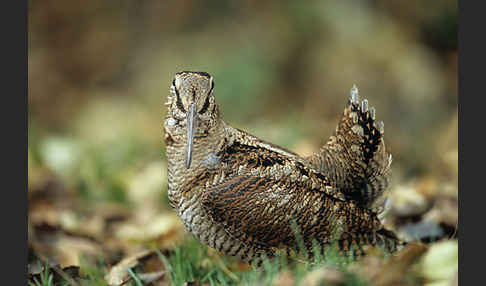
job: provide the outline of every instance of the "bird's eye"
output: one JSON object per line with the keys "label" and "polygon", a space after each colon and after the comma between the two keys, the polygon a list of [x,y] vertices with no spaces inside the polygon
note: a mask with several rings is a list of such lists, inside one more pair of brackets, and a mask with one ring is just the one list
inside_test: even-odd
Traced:
{"label": "bird's eye", "polygon": [[176,103],[178,108],[183,112],[185,113],[186,111],[184,107],[178,91],[175,84],[175,78],[172,84],[174,88],[174,90],[176,94],[177,99]]}
{"label": "bird's eye", "polygon": [[210,90],[207,95],[205,102],[202,108],[199,112],[201,114],[205,113],[209,107],[210,101],[210,96],[214,87],[214,81],[211,80],[211,86]]}

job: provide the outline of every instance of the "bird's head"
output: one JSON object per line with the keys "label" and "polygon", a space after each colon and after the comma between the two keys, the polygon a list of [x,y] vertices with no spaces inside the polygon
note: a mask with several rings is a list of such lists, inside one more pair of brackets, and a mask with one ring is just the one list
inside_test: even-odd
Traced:
{"label": "bird's head", "polygon": [[218,109],[215,102],[213,94],[214,83],[212,76],[204,72],[199,72],[183,71],[176,74],[170,89],[171,93],[168,104],[168,115],[175,122],[182,122],[181,126],[185,127],[186,153],[186,168],[190,168],[192,157],[193,145],[195,134],[207,132],[214,124],[218,117]]}

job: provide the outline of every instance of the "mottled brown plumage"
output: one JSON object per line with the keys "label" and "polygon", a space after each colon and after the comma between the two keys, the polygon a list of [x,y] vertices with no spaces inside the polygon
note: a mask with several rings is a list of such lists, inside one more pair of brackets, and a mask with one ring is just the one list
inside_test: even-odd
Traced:
{"label": "mottled brown plumage", "polygon": [[348,252],[352,247],[354,256],[364,254],[362,245],[376,245],[388,251],[394,252],[399,242],[392,232],[385,229],[377,216],[383,210],[391,158],[386,152],[383,137],[383,123],[375,123],[375,108],[368,108],[367,100],[359,101],[357,88],[353,87],[342,117],[335,132],[319,152],[307,158],[303,157],[230,126],[222,120],[213,93],[214,83],[210,74],[199,72],[181,72],[176,74],[167,103],[167,110],[164,125],[168,164],[169,198],[171,205],[178,213],[188,231],[195,235],[200,241],[226,254],[235,255],[247,261],[259,260],[263,253],[271,257],[279,248],[288,252],[299,247],[295,237],[295,224],[307,248],[311,248],[313,239],[325,247],[335,240],[341,251]]}

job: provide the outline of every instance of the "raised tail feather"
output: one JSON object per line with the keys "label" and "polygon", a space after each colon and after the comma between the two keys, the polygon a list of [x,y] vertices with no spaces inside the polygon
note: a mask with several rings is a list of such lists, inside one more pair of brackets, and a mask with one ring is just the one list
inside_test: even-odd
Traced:
{"label": "raised tail feather", "polygon": [[383,138],[384,132],[384,122],[375,122],[375,107],[369,107],[366,99],[360,101],[357,87],[353,86],[343,115],[335,131],[326,144],[321,147],[320,152],[315,154],[308,158],[314,168],[330,177],[336,185],[347,198],[354,200],[363,206],[375,210],[378,214],[384,209],[386,198],[384,193],[388,185],[389,170],[392,158],[386,151]]}

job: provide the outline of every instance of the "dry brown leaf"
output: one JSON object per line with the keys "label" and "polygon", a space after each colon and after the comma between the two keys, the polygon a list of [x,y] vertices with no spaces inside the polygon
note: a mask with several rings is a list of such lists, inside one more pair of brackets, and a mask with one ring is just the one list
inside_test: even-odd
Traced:
{"label": "dry brown leaf", "polygon": [[60,235],[52,246],[54,247],[56,255],[58,258],[59,263],[63,266],[67,266],[74,265],[79,266],[81,261],[81,257],[87,255],[93,257],[97,257],[103,253],[102,246],[86,238]]}
{"label": "dry brown leaf", "polygon": [[98,257],[105,254],[102,245],[91,239],[86,237],[72,235],[67,233],[56,227],[44,224],[32,228],[33,230],[28,243],[34,254],[45,256],[51,261],[53,261],[59,264],[63,267],[72,266],[79,266],[80,264],[81,257]]}
{"label": "dry brown leaf", "polygon": [[[379,266],[377,264],[379,270],[372,276],[368,276],[375,286],[386,286],[399,285],[404,277],[405,277],[411,266],[413,264],[425,253],[428,248],[426,245],[418,243],[414,243],[408,245],[405,249],[399,252],[394,256]],[[365,270],[362,274],[366,276],[366,269],[362,269]]]}
{"label": "dry brown leaf", "polygon": [[[127,268],[132,268],[141,264],[145,261],[149,260],[154,257],[158,257],[156,252],[152,250],[142,250],[122,259],[121,261],[109,269],[108,273],[105,276],[105,281],[110,285],[122,285],[132,278],[127,271]],[[162,277],[164,271],[150,271],[153,273],[157,273],[161,276],[158,279]],[[148,277],[154,277],[149,275]]]}
{"label": "dry brown leaf", "polygon": [[153,217],[136,218],[120,224],[117,226],[115,234],[118,239],[126,241],[145,242],[156,241],[160,247],[164,248],[172,244],[175,239],[180,238],[183,233],[183,226],[179,218],[174,213],[170,212],[171,213],[163,213],[152,216]]}

